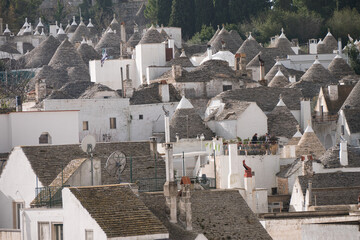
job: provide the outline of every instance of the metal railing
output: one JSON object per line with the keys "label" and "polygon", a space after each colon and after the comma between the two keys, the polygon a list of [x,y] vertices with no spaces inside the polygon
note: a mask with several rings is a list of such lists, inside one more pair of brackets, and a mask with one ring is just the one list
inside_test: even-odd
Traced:
{"label": "metal railing", "polygon": [[139,189],[137,190],[140,192],[152,192],[163,191],[163,187],[166,181],[166,178],[140,178],[135,181],[135,182],[138,186]]}
{"label": "metal railing", "polygon": [[68,185],[66,186],[49,186],[45,187],[35,188],[35,192],[37,196],[31,204],[32,207],[46,207],[50,208],[55,207],[61,207],[62,205],[62,192],[61,190],[65,187],[69,187]]}
{"label": "metal railing", "polygon": [[[278,143],[277,141],[265,142],[259,141],[255,143],[234,143],[237,144],[237,155],[271,155],[269,154],[275,155],[277,151],[278,147]],[[223,145],[223,154],[225,155],[229,155],[228,143],[227,145]]]}
{"label": "metal railing", "polygon": [[314,115],[313,118],[314,121],[320,123],[324,122],[337,121],[338,117],[338,115],[337,114],[331,115],[323,114],[325,115]]}

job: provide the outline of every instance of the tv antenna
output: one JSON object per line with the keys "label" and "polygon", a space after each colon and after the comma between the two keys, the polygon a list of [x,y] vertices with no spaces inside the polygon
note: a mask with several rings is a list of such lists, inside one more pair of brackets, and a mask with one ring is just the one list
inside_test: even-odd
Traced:
{"label": "tv antenna", "polygon": [[124,171],[126,163],[126,157],[124,153],[120,151],[116,151],[112,153],[108,158],[105,165],[105,169],[110,175],[119,179],[119,183],[121,183],[121,178],[120,180],[121,174]]}
{"label": "tv antenna", "polygon": [[90,155],[91,165],[91,171],[90,169],[91,175],[91,183],[92,187],[94,185],[93,180],[93,151],[96,145],[96,141],[95,137],[91,135],[86,135],[82,141],[80,146],[83,151],[89,155]]}

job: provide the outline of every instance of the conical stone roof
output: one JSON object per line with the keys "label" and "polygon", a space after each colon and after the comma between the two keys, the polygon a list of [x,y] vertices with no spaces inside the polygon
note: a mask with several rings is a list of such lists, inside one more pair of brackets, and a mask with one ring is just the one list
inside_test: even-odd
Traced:
{"label": "conical stone roof", "polygon": [[149,28],[141,39],[139,43],[140,44],[156,43],[160,43],[163,42],[163,38],[161,34],[160,34],[153,26]]}
{"label": "conical stone roof", "polygon": [[298,144],[298,148],[296,150],[296,156],[299,157],[302,155],[306,155],[311,154],[313,155],[315,159],[319,159],[325,152],[326,151],[324,147],[314,132],[311,126],[309,124],[305,131]]}
{"label": "conical stone roof", "polygon": [[60,24],[60,26],[56,36],[57,39],[61,42],[67,38],[67,34],[65,32],[62,27],[62,24]]}
{"label": "conical stone roof", "polygon": [[325,67],[323,67],[321,63],[317,60],[315,60],[315,61],[312,65],[305,73],[301,78],[300,80],[310,82],[318,83],[327,85],[328,84],[335,83],[336,85],[337,81]]}
{"label": "conical stone roof", "polygon": [[287,144],[288,145],[298,145],[299,142],[302,136],[303,136],[300,131],[299,125],[297,125],[297,131],[289,141]]}
{"label": "conical stone roof", "polygon": [[336,55],[334,59],[331,62],[328,67],[329,72],[339,80],[348,75],[354,75],[355,73],[354,71],[346,62],[340,55]]}
{"label": "conical stone roof", "polygon": [[177,133],[180,139],[185,138],[196,138],[198,134],[204,134],[206,140],[211,140],[214,135],[214,133],[206,126],[201,118],[195,110],[191,103],[184,97],[183,97],[179,103],[177,108],[171,119],[170,124],[170,141],[175,142]]}
{"label": "conical stone roof", "polygon": [[245,53],[246,55],[246,59],[249,63],[262,49],[262,48],[254,38],[250,35],[243,43],[237,51],[237,53]]}
{"label": "conical stone roof", "polygon": [[141,38],[141,33],[139,31],[135,31],[132,35],[128,40],[126,44],[126,47],[131,48],[135,48],[138,43],[140,42]]}
{"label": "conical stone roof", "polygon": [[48,64],[60,44],[60,42],[51,35],[46,39],[38,46],[32,50],[32,51],[25,55],[20,58],[19,61],[23,61],[25,64],[24,68],[36,68],[41,67]]}
{"label": "conical stone roof", "polygon": [[359,109],[360,111],[360,81],[358,81],[343,104],[341,108],[342,109]]}
{"label": "conical stone roof", "polygon": [[221,30],[220,29],[218,24],[216,32],[214,34],[210,40],[209,40],[207,44],[209,45],[213,44],[212,43],[215,39]]}
{"label": "conical stone roof", "polygon": [[318,44],[317,48],[317,52],[318,54],[333,53],[333,51],[338,49],[338,45],[337,41],[334,37],[329,31],[325,38],[324,39],[321,44]]}
{"label": "conical stone roof", "polygon": [[286,106],[282,100],[281,98],[280,100],[276,107],[267,115],[268,129],[269,133],[272,135],[279,137],[285,137],[289,139],[296,133],[297,129],[298,122],[290,111]]}
{"label": "conical stone roof", "polygon": [[283,87],[287,86],[290,83],[287,77],[285,77],[283,73],[280,71],[282,70],[278,70],[277,74],[274,77],[268,85],[270,87]]}
{"label": "conical stone roof", "polygon": [[186,56],[182,56],[175,58],[172,59],[166,63],[166,66],[179,65],[183,67],[194,67],[194,66],[188,57],[185,55]]}
{"label": "conical stone roof", "polygon": [[295,53],[292,49],[291,47],[291,43],[286,37],[284,33],[282,33],[277,40],[274,47],[277,48],[287,55],[295,55]]}
{"label": "conical stone roof", "polygon": [[229,32],[233,39],[241,46],[241,45],[243,42],[243,40],[239,34],[236,30],[232,30]]}
{"label": "conical stone roof", "polygon": [[90,33],[90,38],[94,38],[98,33],[97,29],[95,27],[92,23],[91,19],[90,17],[87,27]]}
{"label": "conical stone roof", "polygon": [[29,89],[33,89],[35,85],[36,80],[44,80],[48,89],[58,89],[60,88],[69,81],[69,77],[66,71],[52,68],[51,66],[46,65],[42,67],[42,68],[29,83]]}
{"label": "conical stone roof", "polygon": [[223,42],[225,45],[226,49],[233,53],[236,53],[237,49],[240,47],[241,43],[234,40],[234,39],[230,33],[224,28],[223,28],[216,37],[211,44],[211,45],[213,52],[214,53],[215,53],[223,49]]}
{"label": "conical stone roof", "polygon": [[113,33],[115,32],[111,31],[107,31],[102,37],[95,47],[95,50],[99,53],[101,54],[103,49],[106,49],[108,57],[109,56],[113,56],[111,57],[118,58],[120,55],[120,43],[121,41],[119,36]]}
{"label": "conical stone roof", "polygon": [[101,55],[91,46],[86,43],[82,43],[78,48],[77,51],[83,60],[86,65],[88,65],[90,60],[99,60],[101,59]]}
{"label": "conical stone roof", "polygon": [[90,37],[90,32],[86,25],[83,22],[81,18],[81,21],[79,25],[76,29],[73,35],[71,36],[70,41],[72,43],[81,42],[83,38],[83,37],[88,38]]}
{"label": "conical stone roof", "polygon": [[75,15],[71,24],[71,25],[68,26],[70,27],[66,27],[65,31],[67,34],[72,33],[74,33],[75,32],[77,28],[77,24],[75,20]]}
{"label": "conical stone roof", "polygon": [[118,98],[122,97],[118,94],[118,92],[110,88],[109,87],[102,84],[95,84],[93,85],[88,87],[84,93],[78,98],[81,99],[91,99],[96,98],[96,97],[99,92],[112,92],[114,97]]}
{"label": "conical stone roof", "polygon": [[71,67],[87,68],[87,67],[73,45],[66,39],[60,45],[52,58],[49,63],[49,67],[50,66],[55,69],[65,69]]}
{"label": "conical stone roof", "polygon": [[115,13],[112,21],[109,26],[107,30],[110,28],[115,32],[113,33],[117,33],[115,34],[120,37],[121,33],[121,26],[117,20],[116,21]]}
{"label": "conical stone roof", "polygon": [[274,64],[274,65],[265,76],[265,80],[267,80],[267,82],[271,82],[271,81],[275,76],[278,72],[279,70],[283,73],[285,77],[289,78],[290,75],[288,71],[284,65],[278,61]]}
{"label": "conical stone roof", "polygon": [[164,41],[169,38],[171,38],[169,36],[163,28],[160,32],[160,34],[161,34],[163,39],[161,40]]}

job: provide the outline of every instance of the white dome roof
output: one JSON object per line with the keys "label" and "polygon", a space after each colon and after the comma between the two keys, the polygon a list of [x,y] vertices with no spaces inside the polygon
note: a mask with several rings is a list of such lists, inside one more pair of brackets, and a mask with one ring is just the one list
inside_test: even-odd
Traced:
{"label": "white dome roof", "polygon": [[[234,67],[235,63],[235,55],[229,51],[227,50],[223,51],[220,51],[215,54],[212,55],[212,60],[221,60],[226,61],[228,62],[230,67]],[[200,65],[209,60],[209,57],[207,56],[201,61]]]}

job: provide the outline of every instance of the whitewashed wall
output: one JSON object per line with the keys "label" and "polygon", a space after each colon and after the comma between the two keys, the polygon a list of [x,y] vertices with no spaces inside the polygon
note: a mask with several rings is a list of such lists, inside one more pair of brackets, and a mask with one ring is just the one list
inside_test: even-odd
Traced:
{"label": "whitewashed wall", "polygon": [[[243,139],[250,138],[257,132],[258,136],[263,135],[268,131],[267,126],[267,118],[263,111],[258,107],[256,103],[251,103],[245,111],[239,116],[237,120],[210,121],[208,124],[209,128],[216,133],[216,135],[220,136],[226,139],[235,139],[237,136]],[[217,101],[211,103],[206,111],[206,115],[210,115],[211,109],[216,109],[216,106],[219,106],[219,112],[221,112],[224,104]]]}
{"label": "whitewashed wall", "polygon": [[[164,132],[164,113],[162,107],[163,105],[170,113],[170,118],[175,111],[178,104],[177,102],[161,103],[155,104],[129,105],[129,98],[120,98],[116,99],[64,99],[44,100],[44,106],[45,110],[79,110],[78,131],[80,141],[88,134],[94,135],[97,141],[102,142],[104,141],[104,134],[110,137],[110,142],[121,141],[129,141],[148,140],[153,134],[153,132]],[[110,118],[116,117],[116,129],[110,129]],[[83,121],[88,121],[89,126],[89,130],[83,131]],[[143,115],[143,119],[140,119],[139,115]]]}
{"label": "whitewashed wall", "polygon": [[63,233],[64,239],[70,239],[85,240],[85,230],[93,230],[94,239],[101,240],[106,240],[107,238],[105,233],[78,200],[71,192],[68,188],[64,188],[62,191],[64,222],[64,226],[63,224],[64,231]]}
{"label": "whitewashed wall", "polygon": [[9,126],[9,115],[7,114],[0,114],[0,127],[1,131],[0,138],[0,153],[7,152],[11,149],[12,136],[11,135],[11,130]]}
{"label": "whitewashed wall", "polygon": [[[280,160],[279,155],[249,155],[247,156],[243,155],[231,154],[230,152],[228,156],[221,156],[217,157],[216,168],[217,166],[220,182],[220,188],[230,188],[233,186],[244,188],[244,172],[245,172],[242,161],[245,160],[246,164],[250,167],[255,174],[255,188],[266,188],[271,195],[271,188],[277,187],[276,180],[276,175],[280,170]],[[231,176],[232,174],[236,174],[236,178],[237,183],[232,181],[234,181]],[[230,144],[229,148],[232,148],[234,146],[236,151],[236,145],[234,144]]]}
{"label": "whitewashed wall", "polygon": [[137,79],[138,80],[133,82],[133,86],[136,88],[137,87],[146,81],[146,68],[149,66],[164,66],[166,62],[165,43],[155,43],[153,44],[139,44],[135,47],[136,57],[136,65],[138,77]]}
{"label": "whitewashed wall", "polygon": [[23,202],[25,208],[30,208],[30,203],[35,197],[35,187],[43,187],[40,181],[38,181],[36,176],[22,149],[19,147],[15,147],[12,151],[10,155],[6,165],[0,177],[0,228],[13,228],[13,201],[19,202]]}
{"label": "whitewashed wall", "polygon": [[[122,89],[121,76],[121,67],[123,74],[123,80],[127,79],[126,78],[126,66],[129,65],[129,78],[135,81],[137,79],[137,75],[136,64],[134,59],[110,59],[105,61],[101,68],[101,60],[93,60],[89,62],[89,68],[91,80],[93,82],[99,83],[107,86],[114,90]],[[137,87],[138,85],[132,86]]]}
{"label": "whitewashed wall", "polygon": [[302,224],[301,229],[302,240],[311,240],[315,239],[322,240],[336,240],[341,239],[352,240],[356,240],[360,239],[359,224],[351,224],[340,223],[336,224]]}
{"label": "whitewashed wall", "polygon": [[[301,235],[304,233],[303,228],[307,230],[305,226],[320,223],[330,223],[343,222],[358,221],[360,217],[355,215],[335,216],[315,216],[317,215],[298,217],[293,217],[290,215],[285,217],[279,218],[273,218],[261,219],[260,215],[260,221],[264,227],[270,235],[274,240],[290,240],[288,239],[296,240],[302,240],[307,234]],[[345,236],[340,238],[334,238],[337,239],[347,239]],[[320,239],[315,237],[309,239]],[[328,240],[328,238],[323,238],[324,240]],[[329,224],[321,224],[325,226]]]}
{"label": "whitewashed wall", "polygon": [[243,139],[250,138],[256,133],[260,136],[265,134],[268,130],[267,123],[267,118],[263,111],[258,107],[256,103],[251,103],[248,107],[239,117],[237,121],[237,136],[241,137]]}
{"label": "whitewashed wall", "polygon": [[160,33],[163,28],[165,32],[166,32],[169,37],[175,40],[175,44],[177,48],[181,49],[182,47],[182,41],[181,28],[177,27],[161,27],[156,29],[159,31]]}
{"label": "whitewashed wall", "polygon": [[296,179],[295,182],[291,196],[290,204],[289,209],[290,212],[299,211],[304,211],[304,205],[305,201],[304,194],[302,191],[301,186],[298,179]]}
{"label": "whitewashed wall", "polygon": [[51,225],[56,224],[63,224],[63,208],[25,208],[21,213],[22,218],[21,225],[22,234],[23,236],[23,240],[39,239],[38,224],[40,222],[45,223],[49,223],[50,229],[48,239],[51,239],[52,230]]}
{"label": "whitewashed wall", "polygon": [[42,133],[47,131],[50,135],[52,140],[51,144],[73,144],[79,142],[78,131],[79,133],[78,123],[78,111],[38,111],[34,112],[16,112],[0,115],[0,123],[5,124],[0,126],[1,133],[0,136],[1,141],[0,152],[9,152],[12,147],[23,145],[39,145],[39,138]]}
{"label": "whitewashed wall", "polygon": [[[153,132],[165,132],[164,117],[164,112],[162,108],[163,105],[168,112],[169,110],[170,118],[171,118],[176,109],[178,103],[168,103],[136,105],[130,105],[130,113],[132,117],[130,124],[131,124],[130,136],[132,141],[144,140],[148,140],[153,134]],[[143,115],[143,119],[139,119],[139,115]]]}
{"label": "whitewashed wall", "polygon": [[[304,71],[305,71],[311,67],[311,66],[314,62],[317,56],[321,64],[322,64],[326,69],[328,66],[336,55],[336,54],[304,54],[299,55],[288,55],[288,58],[284,60],[280,60],[280,61],[285,67],[297,70]],[[347,59],[346,55],[342,54],[341,56],[346,60],[348,60]]]}
{"label": "whitewashed wall", "polygon": [[[79,117],[76,124],[78,128],[77,134],[79,135],[80,141],[88,134],[94,135],[97,141],[104,142],[103,138],[104,134],[111,137],[109,141],[129,141],[129,135],[128,123],[129,115],[128,109],[129,105],[129,98],[122,98],[118,99],[62,99],[44,100],[44,110],[79,110]],[[110,118],[116,118],[116,129],[110,129]],[[89,130],[83,130],[83,121],[88,121],[89,126]]]}

